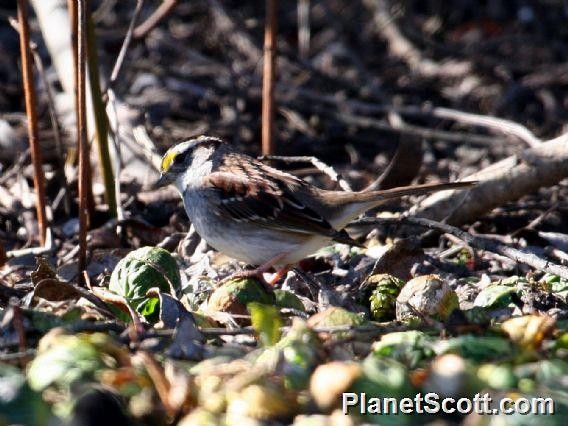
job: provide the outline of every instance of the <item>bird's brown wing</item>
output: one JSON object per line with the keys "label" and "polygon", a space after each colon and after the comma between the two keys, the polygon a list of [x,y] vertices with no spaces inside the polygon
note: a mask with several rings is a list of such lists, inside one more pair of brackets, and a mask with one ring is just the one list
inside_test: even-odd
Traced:
{"label": "bird's brown wing", "polygon": [[245,176],[241,173],[233,173],[226,171],[218,171],[210,174],[204,178],[204,186],[211,190],[216,191],[218,202],[216,213],[228,219],[238,222],[245,222],[254,223],[265,228],[305,234],[327,236],[338,242],[353,245],[360,245],[350,238],[344,230],[336,231],[327,220],[296,198],[289,186],[291,182],[284,182],[277,178],[258,177],[253,173],[249,173]]}

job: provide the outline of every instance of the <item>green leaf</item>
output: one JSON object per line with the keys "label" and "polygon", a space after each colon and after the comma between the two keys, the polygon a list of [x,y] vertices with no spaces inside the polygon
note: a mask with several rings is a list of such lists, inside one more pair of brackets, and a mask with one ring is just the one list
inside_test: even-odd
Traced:
{"label": "green leaf", "polygon": [[308,319],[308,324],[313,327],[323,327],[346,326],[358,326],[365,323],[365,319],[360,315],[340,307],[331,306],[332,307],[313,315]]}
{"label": "green leaf", "polygon": [[452,353],[458,354],[465,358],[477,361],[483,361],[493,359],[500,359],[512,355],[512,345],[508,340],[501,337],[483,336],[464,335],[435,343],[434,348],[437,354]]}
{"label": "green leaf", "polygon": [[401,290],[404,286],[405,282],[393,276],[386,274],[380,274],[369,277],[366,283],[368,285],[375,286],[369,298],[370,304],[370,310],[372,318],[377,321],[386,321],[395,318],[396,300]]}
{"label": "green leaf", "polygon": [[151,247],[144,247],[131,252],[117,264],[111,276],[109,290],[125,298],[128,303],[139,313],[145,316],[148,320],[153,322],[158,320],[159,302],[157,298],[150,298],[146,296],[147,291],[152,288],[157,287],[163,292],[170,294],[176,294],[181,287],[181,280],[178,267],[176,262],[169,252],[161,248]]}
{"label": "green leaf", "polygon": [[547,284],[549,288],[551,293],[552,293],[557,297],[565,302],[568,302],[568,280],[567,280],[556,275],[546,274],[542,280]]}
{"label": "green leaf", "polygon": [[412,331],[390,333],[382,336],[381,340],[373,345],[373,353],[378,356],[391,358],[403,363],[410,368],[415,368],[421,360],[429,358],[433,356],[434,352],[432,348],[433,339],[424,333],[419,331],[411,330]]}
{"label": "green leaf", "polygon": [[305,308],[303,304],[299,298],[293,293],[288,291],[279,289],[275,289],[274,293],[276,301],[275,302],[277,307],[283,308],[287,308],[294,309],[300,311],[305,312]]}
{"label": "green leaf", "polygon": [[493,307],[496,305],[499,307],[507,306],[511,301],[510,295],[516,292],[516,288],[510,286],[499,284],[494,284],[496,285],[491,285],[482,290],[477,296],[474,302],[474,305],[480,307]]}
{"label": "green leaf", "polygon": [[[322,342],[316,333],[302,320],[295,319],[290,329],[278,342],[275,346],[263,351],[256,361],[256,364],[260,366],[271,365],[275,358],[284,377],[284,384],[287,389],[306,389],[309,382],[311,372],[323,358],[324,354]],[[271,349],[274,349],[271,354]]]}
{"label": "green leaf", "polygon": [[251,302],[247,306],[251,316],[252,325],[256,332],[263,346],[271,346],[278,342],[281,334],[280,329],[282,322],[279,311],[276,307],[255,302]]}

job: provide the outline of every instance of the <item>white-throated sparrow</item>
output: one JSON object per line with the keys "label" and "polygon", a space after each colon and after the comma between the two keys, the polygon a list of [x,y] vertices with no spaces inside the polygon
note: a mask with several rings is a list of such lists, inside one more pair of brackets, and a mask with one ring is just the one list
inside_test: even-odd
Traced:
{"label": "white-throated sparrow", "polygon": [[343,230],[347,224],[364,212],[379,205],[386,200],[412,194],[424,194],[441,190],[471,187],[476,182],[461,182],[418,185],[371,192],[346,192],[320,189],[293,175],[269,166],[251,157],[237,152],[227,143],[215,137],[202,136],[179,144],[169,149],[163,156],[158,186],[174,183],[183,198],[185,209],[198,234],[217,250],[252,265],[262,265],[263,270],[271,266],[283,266],[295,263],[334,241],[350,244],[358,244]]}

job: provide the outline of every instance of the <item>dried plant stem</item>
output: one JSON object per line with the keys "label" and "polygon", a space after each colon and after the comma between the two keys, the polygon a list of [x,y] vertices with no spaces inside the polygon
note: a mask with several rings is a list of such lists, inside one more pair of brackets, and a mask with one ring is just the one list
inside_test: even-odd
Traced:
{"label": "dried plant stem", "polygon": [[346,181],[342,175],[335,171],[333,167],[328,165],[314,156],[262,156],[258,159],[262,161],[268,160],[269,161],[273,160],[277,161],[281,161],[285,163],[292,163],[303,162],[310,163],[321,172],[328,176],[332,181],[337,183],[343,191],[353,191],[348,181]]}
{"label": "dried plant stem", "polygon": [[133,37],[136,39],[144,38],[158,23],[172,11],[177,4],[179,0],[163,0],[162,4],[143,22],[136,27],[133,32]]}
{"label": "dried plant stem", "polygon": [[114,84],[117,80],[124,61],[125,56],[131,41],[132,37],[135,27],[136,22],[140,14],[144,1],[145,0],[138,0],[124,40],[120,51],[116,61],[112,70],[109,82],[109,87],[113,87]]}
{"label": "dried plant stem", "polygon": [[276,46],[277,28],[277,0],[266,0],[266,11],[265,26],[264,49],[263,76],[262,101],[262,155],[271,155],[275,152],[274,129],[274,91]]}
{"label": "dried plant stem", "polygon": [[297,11],[298,19],[298,45],[299,55],[301,59],[307,60],[309,56],[310,46],[310,0],[298,0]]}
{"label": "dried plant stem", "polygon": [[[79,27],[78,18],[77,0],[69,0],[67,1],[71,26],[71,43],[73,55],[74,77],[75,105],[76,117],[76,124],[77,138],[79,138],[80,129],[79,128],[79,109],[77,93],[79,84],[78,79],[78,61],[77,57],[78,27]],[[87,201],[86,205],[87,211],[87,228],[89,225],[89,219],[94,215],[94,199],[92,191],[91,176],[91,168],[90,161],[85,162],[87,184],[85,186]],[[86,145],[87,153],[90,146]],[[85,129],[88,123],[85,120]]]}
{"label": "dried plant stem", "polygon": [[101,90],[97,54],[95,33],[90,11],[87,11],[87,60],[90,78],[89,78],[95,125],[95,138],[97,142],[100,171],[103,178],[105,190],[105,196],[110,215],[116,218],[117,214],[117,207],[115,186],[108,141],[108,119],[106,112]]}
{"label": "dried plant stem", "polygon": [[50,119],[54,134],[54,139],[58,156],[57,161],[60,168],[59,173],[60,178],[59,179],[64,190],[63,202],[65,213],[69,215],[71,203],[70,195],[64,169],[65,155],[61,138],[61,131],[57,116],[55,109],[55,101],[53,91],[47,79],[41,58],[34,42],[30,45],[35,64],[41,78],[44,89],[47,97],[47,101]]}
{"label": "dried plant stem", "polygon": [[77,0],[77,40],[75,54],[77,90],[76,102],[78,109],[77,113],[78,125],[79,180],[79,220],[80,224],[79,235],[79,261],[78,276],[80,284],[84,284],[84,278],[82,273],[86,268],[86,264],[88,216],[87,210],[88,200],[87,194],[90,168],[88,166],[89,162],[87,134],[86,109],[86,41],[85,33],[86,25],[86,0]]}
{"label": "dried plant stem", "polygon": [[20,29],[20,43],[23,81],[25,96],[26,109],[28,121],[28,130],[34,174],[34,184],[36,195],[36,209],[40,233],[39,238],[42,245],[45,243],[47,224],[45,202],[45,181],[42,166],[42,161],[39,143],[35,88],[33,83],[32,64],[32,55],[29,47],[30,45],[27,9],[27,5],[25,0],[18,0],[17,5],[17,12]]}

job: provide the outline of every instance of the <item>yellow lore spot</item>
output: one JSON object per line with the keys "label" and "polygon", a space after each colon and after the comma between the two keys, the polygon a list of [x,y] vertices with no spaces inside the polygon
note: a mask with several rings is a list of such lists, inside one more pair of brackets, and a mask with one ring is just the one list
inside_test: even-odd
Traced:
{"label": "yellow lore spot", "polygon": [[165,172],[168,171],[171,165],[178,154],[179,153],[173,150],[168,150],[163,157],[161,165],[161,172]]}

